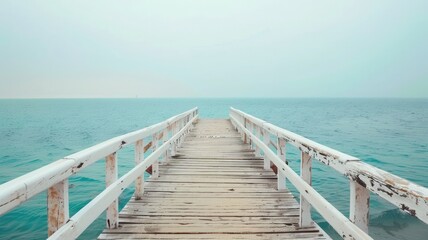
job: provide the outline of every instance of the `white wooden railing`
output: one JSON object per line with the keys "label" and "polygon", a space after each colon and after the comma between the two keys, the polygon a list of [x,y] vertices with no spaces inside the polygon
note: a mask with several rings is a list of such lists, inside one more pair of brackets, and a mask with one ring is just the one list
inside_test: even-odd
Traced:
{"label": "white wooden railing", "polygon": [[[49,239],[73,239],[77,237],[105,210],[107,215],[106,222],[107,228],[116,228],[118,224],[118,198],[125,188],[135,181],[135,198],[141,198],[144,190],[144,173],[147,169],[151,170],[151,178],[158,178],[158,162],[167,159],[169,155],[174,156],[177,148],[198,118],[198,109],[194,108],[155,125],[120,136],[111,139],[71,155],[10,181],[0,185],[0,215],[4,214],[42,191],[48,190],[47,204],[48,210],[48,231]],[[97,196],[73,216],[69,218],[68,185],[68,178],[74,174],[103,158],[106,160],[106,188]],[[118,179],[117,153],[122,147],[135,143],[135,167]],[[144,153],[150,149],[154,151],[145,159]],[[151,140],[144,146],[145,138]]]}
{"label": "white wooden railing", "polygon": [[[278,127],[260,119],[236,109],[230,108],[230,118],[233,125],[241,134],[243,141],[250,144],[258,156],[264,157],[264,168],[268,170],[272,167],[277,169],[278,189],[284,189],[287,178],[296,188],[300,194],[300,224],[302,228],[312,223],[310,211],[311,206],[315,208],[326,221],[345,239],[371,239],[368,234],[369,208],[370,191],[378,195],[408,213],[428,224],[428,189],[365,163],[359,159],[322,145],[287,130]],[[314,158],[349,178],[350,182],[350,214],[349,219],[345,216],[311,187],[311,162]],[[301,151],[300,177],[287,165],[286,157],[286,144],[292,145]],[[276,149],[276,154],[271,150],[270,146]]]}

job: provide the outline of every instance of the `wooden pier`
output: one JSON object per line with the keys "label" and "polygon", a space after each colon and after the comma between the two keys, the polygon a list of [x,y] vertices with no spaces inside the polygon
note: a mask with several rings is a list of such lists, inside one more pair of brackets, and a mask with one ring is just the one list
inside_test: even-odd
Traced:
{"label": "wooden pier", "polygon": [[119,218],[120,226],[115,229],[105,229],[98,239],[256,239],[326,239],[315,225],[304,228],[299,228],[299,205],[287,189],[277,191],[277,178],[271,169],[263,170],[263,159],[255,156],[249,145],[242,142],[240,135],[228,120],[200,120],[185,139],[176,156],[159,165],[159,177],[146,182],[143,196],[141,200],[131,199],[120,213]]}
{"label": "wooden pier", "polygon": [[[357,158],[320,144],[297,134],[269,123],[232,107],[228,119],[199,119],[199,110],[194,108],[154,125],[113,138],[60,159],[38,169],[0,185],[0,216],[42,192],[47,191],[47,212],[48,240],[77,239],[101,214],[106,213],[106,227],[98,239],[330,239],[311,218],[311,210],[317,211],[343,239],[372,239],[369,234],[370,193],[375,194],[423,222],[428,224],[428,189],[363,162]],[[69,216],[69,177],[88,167],[96,161],[105,161],[106,188],[72,216]],[[349,216],[345,216],[312,187],[312,160],[321,162],[349,180],[349,185],[336,187],[349,189]],[[122,176],[118,176],[118,152],[126,146],[134,146],[136,166]],[[286,158],[287,147],[294,147],[301,152],[299,175],[288,166]],[[135,193],[123,209],[119,211],[118,199],[125,189],[135,184]],[[292,184],[300,196],[298,202],[286,187]],[[152,175],[145,180],[144,172],[148,172]]]}

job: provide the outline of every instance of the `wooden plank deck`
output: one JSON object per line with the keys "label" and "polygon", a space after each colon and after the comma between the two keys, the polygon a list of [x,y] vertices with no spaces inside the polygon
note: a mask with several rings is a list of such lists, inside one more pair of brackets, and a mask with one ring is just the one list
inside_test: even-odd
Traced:
{"label": "wooden plank deck", "polygon": [[270,170],[263,170],[263,160],[255,156],[249,145],[242,142],[239,135],[227,119],[221,120],[199,120],[195,127],[186,138],[176,156],[160,166],[160,176],[156,179],[148,179],[145,185],[145,192],[142,200],[131,199],[120,213],[119,221],[121,226],[116,229],[105,229],[98,239],[323,239],[327,238],[319,231],[318,227],[298,228],[299,214],[299,205],[288,190],[276,191],[277,182],[275,174]]}

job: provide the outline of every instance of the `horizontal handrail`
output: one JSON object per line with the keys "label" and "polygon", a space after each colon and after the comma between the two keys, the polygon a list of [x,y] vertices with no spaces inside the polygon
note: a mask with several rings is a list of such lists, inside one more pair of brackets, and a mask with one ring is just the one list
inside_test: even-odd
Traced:
{"label": "horizontal handrail", "polygon": [[231,108],[231,114],[244,125],[247,123],[254,124],[279,138],[285,139],[288,144],[292,145],[328,166],[331,167],[340,173],[346,176],[352,181],[378,195],[396,206],[400,209],[418,218],[428,224],[428,189],[368,164],[363,162],[357,158],[320,144],[294,133],[276,126],[239,110]]}
{"label": "horizontal handrail", "polygon": [[305,198],[343,238],[350,239],[372,239],[369,235],[360,229],[324,198],[298,175],[284,162],[265,144],[233,116],[229,117],[235,125],[249,137],[253,144],[257,145],[264,153],[266,157],[276,165],[279,171],[281,171],[290,181],[294,185],[301,195],[305,197]]}
{"label": "horizontal handrail", "polygon": [[307,152],[319,155],[318,157],[326,161],[326,163],[332,160],[336,160],[340,162],[355,161],[359,161],[359,159],[331,148],[318,143],[306,138],[302,136],[287,130],[276,126],[265,121],[248,114],[237,109],[231,108],[231,112],[239,115],[261,127],[276,136],[284,138],[287,142],[296,147],[301,148]]}
{"label": "horizontal handrail", "polygon": [[166,141],[161,146],[135,167],[128,172],[109,186],[73,216],[69,220],[69,221],[54,233],[49,239],[73,239],[77,237],[101,214],[113,201],[119,197],[124,190],[140,176],[144,173],[146,169],[150,166],[172,146],[173,142],[182,136],[184,132],[188,130],[192,125],[195,120],[199,117],[196,115],[176,134]]}
{"label": "horizontal handrail", "polygon": [[[66,181],[72,175],[87,167],[93,163],[115,153],[125,146],[135,143],[140,140],[148,137],[179,123],[186,124],[198,114],[198,107],[187,111],[172,117],[164,121],[145,128],[122,135],[105,141],[83,150],[65,157],[52,163],[0,185],[0,215],[4,214],[39,193],[48,189],[59,183]],[[66,210],[68,216],[68,205]],[[68,182],[66,186],[68,192]]]}

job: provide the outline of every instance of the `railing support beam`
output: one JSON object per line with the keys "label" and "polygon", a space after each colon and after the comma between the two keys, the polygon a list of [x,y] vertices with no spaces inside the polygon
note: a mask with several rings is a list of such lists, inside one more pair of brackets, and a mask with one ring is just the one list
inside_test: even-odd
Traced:
{"label": "railing support beam", "polygon": [[370,191],[361,185],[356,182],[351,180],[350,183],[350,220],[358,226],[362,230],[368,234],[369,213],[370,197]]}
{"label": "railing support beam", "polygon": [[[110,186],[113,183],[118,179],[117,158],[117,155],[118,154],[114,153],[109,155],[106,158],[106,187]],[[106,212],[106,225],[108,229],[113,229],[118,227],[118,200],[117,197],[107,209]]]}
{"label": "railing support beam", "polygon": [[60,228],[69,218],[69,204],[68,179],[66,179],[54,185],[48,189],[47,199],[48,219],[48,236],[50,236]]}

